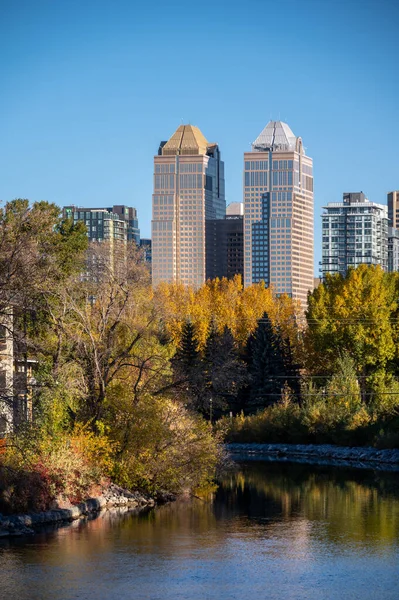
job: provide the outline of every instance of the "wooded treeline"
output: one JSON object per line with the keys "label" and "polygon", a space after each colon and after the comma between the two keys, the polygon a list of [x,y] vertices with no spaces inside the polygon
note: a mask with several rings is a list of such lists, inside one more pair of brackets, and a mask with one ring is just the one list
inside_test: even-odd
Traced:
{"label": "wooded treeline", "polygon": [[[344,277],[330,277],[310,295],[306,314],[289,296],[277,296],[262,283],[244,289],[240,278],[209,281],[197,290],[174,284],[163,284],[153,291],[148,270],[138,250],[134,246],[111,250],[105,243],[88,246],[85,225],[62,219],[56,206],[43,202],[30,206],[27,200],[15,200],[0,210],[0,309],[5,325],[13,318],[12,334],[17,348],[37,361],[32,397],[33,421],[20,424],[6,451],[7,473],[29,473],[40,481],[43,507],[58,497],[79,498],[106,476],[128,487],[178,492],[210,483],[220,457],[219,444],[227,430],[230,439],[340,441],[339,431],[354,439],[361,430],[360,442],[395,444],[399,392],[398,317],[399,273],[387,274],[377,267],[361,266]],[[28,477],[19,479],[23,490],[4,475],[4,489],[16,497],[29,497]],[[11,397],[3,390],[1,402],[6,403]],[[216,432],[209,421],[218,421]]]}

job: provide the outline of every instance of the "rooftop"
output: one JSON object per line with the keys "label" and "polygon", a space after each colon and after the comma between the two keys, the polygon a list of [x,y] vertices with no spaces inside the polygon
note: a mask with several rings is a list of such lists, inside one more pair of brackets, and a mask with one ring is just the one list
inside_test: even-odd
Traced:
{"label": "rooftop", "polygon": [[294,151],[296,148],[297,138],[288,125],[281,121],[269,121],[269,122],[260,134],[252,144],[252,151],[278,150],[285,151]]}
{"label": "rooftop", "polygon": [[181,125],[162,148],[162,155],[189,155],[206,154],[208,147],[214,145],[208,142],[198,127],[191,125]]}

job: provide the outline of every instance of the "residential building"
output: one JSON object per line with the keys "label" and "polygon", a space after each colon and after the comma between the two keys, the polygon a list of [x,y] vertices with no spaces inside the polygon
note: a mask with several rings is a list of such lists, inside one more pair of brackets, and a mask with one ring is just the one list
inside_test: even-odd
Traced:
{"label": "residential building", "polygon": [[323,207],[325,211],[322,216],[322,255],[321,270],[323,278],[329,273],[338,273],[345,275],[349,267],[356,267],[361,264],[369,264],[380,265],[384,270],[388,270],[388,217],[387,206],[375,203],[368,200],[363,192],[343,193],[343,202],[330,203]]}
{"label": "residential building", "polygon": [[246,286],[263,280],[268,285],[272,285],[277,294],[286,293],[306,305],[308,291],[313,289],[314,271],[313,245],[314,229],[313,184],[313,166],[312,159],[306,155],[301,137],[296,137],[288,125],[280,121],[270,121],[253,143],[251,152],[244,153],[244,281]]}
{"label": "residential building", "polygon": [[13,326],[13,318],[12,309],[9,309],[9,314],[2,314],[1,317],[2,324],[0,326],[0,438],[12,431],[14,418],[13,407],[13,398],[14,394],[13,387],[14,355]]}
{"label": "residential building", "polygon": [[391,272],[399,271],[399,230],[392,227],[388,227],[388,271]]}
{"label": "residential building", "polygon": [[243,279],[243,203],[235,202],[227,206],[224,219],[215,219],[206,221],[206,278],[210,279],[226,277],[230,279],[239,274]]}
{"label": "residential building", "polygon": [[388,213],[389,225],[394,228],[399,229],[399,191],[392,191],[387,194]]}
{"label": "residential building", "polygon": [[128,242],[134,241],[138,247],[140,244],[140,230],[138,225],[138,221],[137,212],[136,208],[123,205],[114,205],[106,210],[118,215],[120,219],[125,221],[127,225],[126,232]]}
{"label": "residential building", "polygon": [[202,285],[206,278],[206,242],[205,221],[215,219],[224,219],[226,208],[225,201],[224,168],[218,145],[214,143],[209,143],[197,127],[190,125],[181,125],[167,142],[161,142],[158,153],[154,158],[154,192],[152,202],[153,211],[152,220],[152,282],[155,286],[161,282],[177,282],[198,287]]}
{"label": "residential building", "polygon": [[122,205],[116,205],[106,208],[88,208],[71,205],[63,208],[63,215],[76,221],[83,221],[87,228],[87,234],[90,242],[102,242],[102,247],[91,247],[87,253],[86,268],[82,275],[82,279],[97,281],[111,272],[115,273],[115,269],[125,269],[126,263],[126,246],[129,241],[139,244],[140,240],[140,232],[138,227],[137,212],[135,208]]}
{"label": "residential building", "polygon": [[138,225],[137,212],[135,208],[122,205],[116,205],[106,208],[88,208],[71,205],[63,208],[63,213],[65,217],[69,217],[76,221],[83,221],[87,227],[89,240],[92,241],[120,241],[124,242],[131,241],[135,241],[139,246],[140,238],[140,231]]}
{"label": "residential building", "polygon": [[11,432],[20,424],[32,419],[32,398],[33,388],[36,382],[34,376],[37,364],[36,360],[28,359],[25,344],[14,335],[14,310],[10,307],[8,311],[3,311],[1,316],[0,335],[0,439]]}

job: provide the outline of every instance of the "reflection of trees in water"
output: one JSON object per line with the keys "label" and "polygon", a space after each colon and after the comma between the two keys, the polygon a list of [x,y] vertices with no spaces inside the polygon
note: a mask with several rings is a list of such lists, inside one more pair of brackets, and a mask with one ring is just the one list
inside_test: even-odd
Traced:
{"label": "reflection of trees in water", "polygon": [[[264,543],[279,552],[283,552],[280,541],[297,556],[304,556],[313,542],[330,543],[340,552],[354,545],[360,550],[373,551],[391,548],[399,538],[399,475],[368,472],[293,464],[251,462],[227,475],[220,484],[213,502],[196,499],[172,503],[142,514],[125,513],[121,511],[103,512],[95,519],[85,522],[78,521],[70,526],[51,533],[43,533],[30,539],[11,540],[7,554],[0,554],[0,569],[15,575],[23,572],[25,563],[48,566],[72,565],[77,579],[86,577],[88,571],[92,571],[95,578],[98,564],[107,565],[104,569],[111,569],[116,554],[122,552],[137,568],[147,560],[178,558],[184,563],[204,550],[208,558],[218,557],[234,550],[234,540],[244,543]],[[58,574],[54,585],[67,585],[70,574],[68,570]]]}
{"label": "reflection of trees in water", "polygon": [[220,518],[231,518],[235,516],[248,517],[239,521],[241,527],[250,526],[255,522],[279,522],[288,520],[305,519],[312,522],[323,522],[323,530],[331,541],[346,540],[353,542],[367,542],[374,545],[396,543],[399,536],[399,475],[340,468],[263,462],[244,463],[239,470],[228,475],[221,483],[217,492],[215,502],[215,514]]}

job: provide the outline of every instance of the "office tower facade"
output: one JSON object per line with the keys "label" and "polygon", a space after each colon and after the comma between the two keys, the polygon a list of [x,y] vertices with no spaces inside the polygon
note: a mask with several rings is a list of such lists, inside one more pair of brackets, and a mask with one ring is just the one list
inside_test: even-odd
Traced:
{"label": "office tower facade", "polygon": [[243,207],[242,203],[235,202],[227,206],[224,219],[216,219],[206,221],[206,278],[210,279],[226,277],[230,279],[237,275],[243,276]]}
{"label": "office tower facade", "polygon": [[362,192],[344,193],[342,202],[330,203],[325,207],[322,216],[322,259],[321,268],[323,280],[328,272],[332,274],[339,273],[345,275],[349,267],[356,267],[361,264],[381,265],[384,270],[388,270],[388,215],[387,206],[370,202]]}
{"label": "office tower facade", "polygon": [[312,159],[306,155],[301,138],[295,136],[288,125],[280,121],[270,121],[252,145],[252,151],[244,154],[244,281],[246,286],[263,280],[268,285],[272,285],[277,294],[286,293],[306,305],[308,291],[313,289],[314,269],[314,253],[313,246],[314,224],[313,187],[313,166]]}
{"label": "office tower facade", "polygon": [[224,166],[217,143],[209,143],[197,127],[189,125],[181,125],[167,142],[161,142],[158,153],[154,158],[154,182],[152,230],[152,282],[155,286],[161,282],[177,282],[198,287],[202,285],[206,278],[206,242],[205,221],[213,219],[223,219],[225,212]]}

